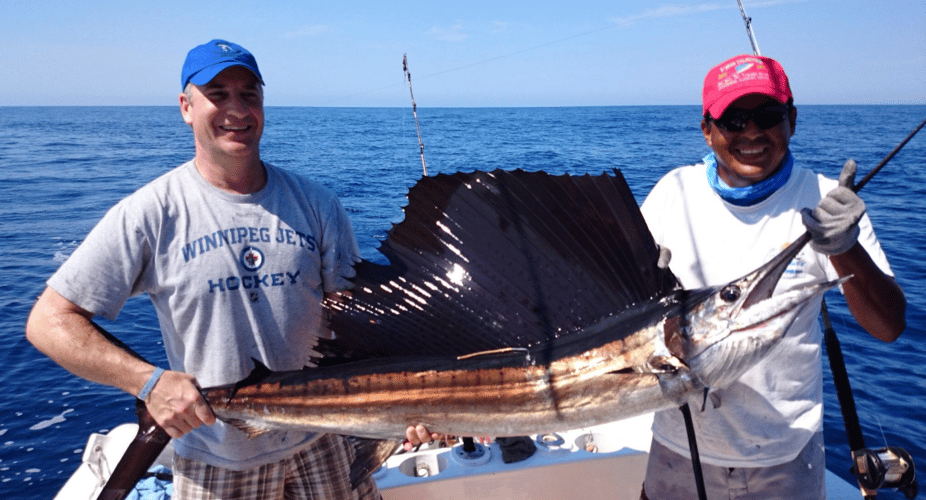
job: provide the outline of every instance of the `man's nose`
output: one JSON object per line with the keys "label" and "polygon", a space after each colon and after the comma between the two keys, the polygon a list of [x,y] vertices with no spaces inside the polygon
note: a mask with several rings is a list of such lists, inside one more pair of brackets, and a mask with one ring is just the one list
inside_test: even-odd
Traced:
{"label": "man's nose", "polygon": [[757,125],[752,117],[749,117],[746,121],[744,128],[739,134],[744,135],[750,137],[756,137],[764,133],[764,130]]}
{"label": "man's nose", "polygon": [[247,114],[250,106],[244,97],[237,95],[230,95],[227,101],[226,111],[237,116],[243,116]]}

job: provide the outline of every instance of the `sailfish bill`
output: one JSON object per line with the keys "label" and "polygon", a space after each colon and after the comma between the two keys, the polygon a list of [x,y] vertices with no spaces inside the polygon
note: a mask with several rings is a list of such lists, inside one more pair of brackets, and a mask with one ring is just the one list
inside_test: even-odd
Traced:
{"label": "sailfish bill", "polygon": [[351,291],[325,303],[335,340],[320,340],[315,368],[274,373],[258,363],[252,376],[239,383],[202,390],[218,418],[253,435],[273,430],[298,430],[352,435],[359,452],[351,474],[355,485],[379,466],[400,441],[409,425],[423,424],[434,432],[463,436],[516,436],[590,426],[681,405],[689,396],[732,383],[774,347],[807,304],[840,281],[811,284],[778,296],[771,295],[786,267],[807,241],[803,237],[756,271],[720,287],[684,291],[671,271],[656,266],[659,251],[621,174],[573,176],[498,170],[422,178],[409,192],[404,221],[393,226],[379,250],[389,263],[358,262]]}

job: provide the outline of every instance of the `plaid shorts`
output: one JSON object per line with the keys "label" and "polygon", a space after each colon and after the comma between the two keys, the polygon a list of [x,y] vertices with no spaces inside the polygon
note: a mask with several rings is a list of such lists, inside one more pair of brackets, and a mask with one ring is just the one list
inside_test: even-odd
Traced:
{"label": "plaid shorts", "polygon": [[[757,500],[778,499],[801,500],[821,500],[825,498],[825,458],[822,432],[817,432],[796,458],[789,462],[769,467],[749,468],[729,468],[702,463],[707,498],[714,500]],[[690,458],[677,454],[653,440],[651,446],[647,471],[641,499],[656,500],[687,500],[698,497]]]}
{"label": "plaid shorts", "polygon": [[354,450],[342,436],[325,434],[307,448],[289,459],[243,471],[235,471],[214,467],[204,463],[175,455],[173,460],[174,500],[278,500],[282,499],[367,500],[377,500],[381,498],[373,479],[369,478],[355,490],[351,489],[348,473],[354,456]]}

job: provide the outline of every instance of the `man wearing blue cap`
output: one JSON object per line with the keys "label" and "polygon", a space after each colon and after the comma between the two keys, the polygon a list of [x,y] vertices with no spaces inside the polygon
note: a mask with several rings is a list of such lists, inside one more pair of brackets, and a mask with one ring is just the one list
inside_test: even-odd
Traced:
{"label": "man wearing blue cap", "polygon": [[[252,357],[274,370],[296,370],[308,364],[323,328],[321,302],[325,295],[347,288],[359,253],[348,216],[336,196],[319,184],[261,161],[259,146],[263,128],[263,79],[252,54],[236,44],[217,39],[191,50],[182,69],[180,103],[182,118],[192,127],[196,157],[139,189],[112,208],[50,280],[29,318],[26,337],[40,350],[73,373],[93,381],[117,387],[145,401],[153,417],[175,440],[175,499],[286,498],[380,498],[372,478],[352,490],[348,476],[353,451],[340,436],[275,431],[249,440],[243,433],[217,420],[197,389],[240,381],[253,369]],[[129,296],[146,293],[156,308],[171,371],[142,362],[107,340],[90,321],[96,315],[114,320]]]}

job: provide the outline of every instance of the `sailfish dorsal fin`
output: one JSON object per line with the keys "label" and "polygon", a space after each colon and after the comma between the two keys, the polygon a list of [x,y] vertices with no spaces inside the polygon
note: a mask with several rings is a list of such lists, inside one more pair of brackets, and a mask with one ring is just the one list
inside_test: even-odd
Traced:
{"label": "sailfish dorsal fin", "polygon": [[640,302],[665,294],[678,285],[670,270],[657,268],[658,250],[621,172],[591,176],[551,175],[544,172],[494,170],[422,178],[409,192],[404,221],[392,227],[379,249],[389,260],[388,266],[364,260],[355,265],[354,287],[348,297],[326,303],[337,341],[323,341],[318,348],[330,364],[362,358],[409,355],[463,355],[536,345],[571,333]]}

